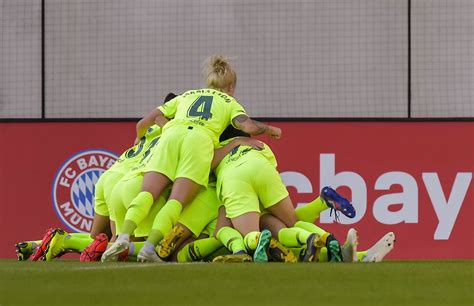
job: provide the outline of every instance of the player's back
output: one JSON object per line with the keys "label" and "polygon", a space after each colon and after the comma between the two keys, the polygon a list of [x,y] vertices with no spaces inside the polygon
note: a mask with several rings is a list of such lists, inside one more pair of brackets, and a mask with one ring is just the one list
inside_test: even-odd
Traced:
{"label": "player's back", "polygon": [[119,172],[125,174],[134,167],[138,165],[142,159],[148,155],[151,149],[155,145],[161,134],[161,128],[155,124],[154,126],[150,127],[144,137],[141,138],[139,143],[128,149],[122,153],[115,163],[108,171]]}
{"label": "player's back", "polygon": [[158,107],[166,117],[170,118],[174,117],[174,119],[164,126],[164,131],[176,125],[189,125],[203,127],[208,131],[215,144],[218,142],[218,137],[222,132],[231,122],[231,120],[240,114],[245,114],[245,110],[233,97],[214,89],[198,89],[194,90],[190,90],[178,96],[164,105]]}
{"label": "player's back", "polygon": [[[264,144],[263,149],[259,150],[245,145],[240,145],[236,147],[226,155],[216,168],[215,172],[218,177],[239,166],[248,161],[253,159],[257,159],[261,160],[261,162],[269,164],[276,168],[277,164],[276,158],[274,154],[268,145],[262,142]],[[231,139],[225,141],[220,143],[220,146],[223,146],[233,140]],[[259,169],[254,169],[257,171]]]}

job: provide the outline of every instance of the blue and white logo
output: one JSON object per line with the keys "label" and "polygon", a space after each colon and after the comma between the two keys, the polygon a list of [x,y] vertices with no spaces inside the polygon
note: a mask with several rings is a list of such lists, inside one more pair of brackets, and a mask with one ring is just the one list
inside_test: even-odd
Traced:
{"label": "blue and white logo", "polygon": [[90,232],[94,214],[94,198],[95,186],[101,174],[111,167],[117,159],[117,155],[108,151],[100,150],[86,150],[76,154],[65,162],[57,173],[53,185],[53,206],[59,217],[66,226],[73,231],[82,232]]}

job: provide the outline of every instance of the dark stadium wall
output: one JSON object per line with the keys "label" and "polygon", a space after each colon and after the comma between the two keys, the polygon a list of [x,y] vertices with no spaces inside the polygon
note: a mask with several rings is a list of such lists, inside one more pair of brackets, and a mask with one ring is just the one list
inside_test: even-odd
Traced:
{"label": "dark stadium wall", "polygon": [[[346,231],[354,226],[360,233],[360,249],[368,248],[387,232],[392,231],[396,234],[396,246],[386,259],[474,259],[474,253],[471,222],[474,198],[472,175],[474,171],[474,122],[272,122],[283,129],[283,138],[278,140],[261,139],[269,144],[277,157],[281,175],[287,185],[295,205],[303,205],[316,197],[323,186],[330,185],[352,200],[358,214],[353,221],[341,216],[341,224],[334,223],[327,210],[316,223],[334,233],[340,240],[344,240]],[[0,141],[2,145],[0,152],[0,229],[5,236],[0,242],[0,258],[14,258],[14,244],[19,241],[40,239],[47,228],[58,226],[70,231],[87,231],[91,226],[93,186],[99,175],[110,166],[118,155],[133,143],[135,130],[133,122],[44,122],[40,123],[0,123]]]}

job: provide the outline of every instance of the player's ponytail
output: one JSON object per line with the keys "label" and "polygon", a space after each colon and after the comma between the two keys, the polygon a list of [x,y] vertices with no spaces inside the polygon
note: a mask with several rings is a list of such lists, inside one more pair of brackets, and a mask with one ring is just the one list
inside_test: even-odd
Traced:
{"label": "player's ponytail", "polygon": [[206,85],[210,88],[212,88],[225,91],[230,85],[235,86],[237,80],[235,71],[233,69],[226,58],[220,55],[215,55],[208,58],[205,63],[203,71],[204,76],[206,81]]}

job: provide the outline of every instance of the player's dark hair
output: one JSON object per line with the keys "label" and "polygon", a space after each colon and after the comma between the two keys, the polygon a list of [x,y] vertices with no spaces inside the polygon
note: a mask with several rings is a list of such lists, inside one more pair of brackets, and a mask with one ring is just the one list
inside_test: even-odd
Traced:
{"label": "player's dark hair", "polygon": [[229,139],[232,138],[241,136],[246,137],[250,137],[250,134],[248,134],[242,131],[237,129],[231,125],[229,125],[222,133],[220,136],[219,141],[221,142]]}
{"label": "player's dark hair", "polygon": [[168,93],[164,100],[163,104],[168,102],[169,101],[175,98],[177,95],[173,93]]}

